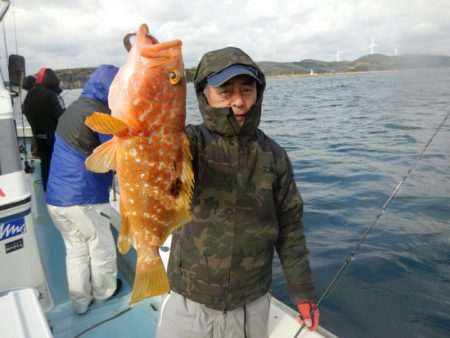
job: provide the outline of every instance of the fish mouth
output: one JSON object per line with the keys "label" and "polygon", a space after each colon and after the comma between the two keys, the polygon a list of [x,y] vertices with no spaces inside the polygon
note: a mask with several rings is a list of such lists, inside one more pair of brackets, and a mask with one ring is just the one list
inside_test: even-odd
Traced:
{"label": "fish mouth", "polygon": [[142,46],[140,53],[142,57],[151,58],[155,57],[160,58],[168,58],[180,53],[176,50],[181,47],[182,43],[179,39],[171,41],[163,42],[155,44],[150,44]]}

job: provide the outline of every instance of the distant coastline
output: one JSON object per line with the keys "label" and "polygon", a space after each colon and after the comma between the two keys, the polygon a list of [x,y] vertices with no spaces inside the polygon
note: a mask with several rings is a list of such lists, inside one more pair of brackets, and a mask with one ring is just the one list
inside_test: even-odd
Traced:
{"label": "distant coastline", "polygon": [[[277,62],[267,61],[257,62],[258,65],[268,78],[298,77],[315,76],[329,76],[347,74],[360,74],[369,72],[399,70],[419,68],[441,68],[450,67],[450,57],[446,56],[426,54],[415,54],[396,56],[389,56],[381,54],[370,54],[357,59],[353,61],[325,61],[308,59],[297,62]],[[82,88],[89,77],[95,69],[95,67],[88,67],[84,68],[60,69],[55,71],[60,79],[62,89],[69,89]],[[187,68],[186,73],[188,82],[192,82],[196,68]]]}
{"label": "distant coastline", "polygon": [[334,72],[320,73],[316,73],[310,74],[312,73],[300,74],[287,74],[269,75],[265,77],[267,78],[283,78],[304,77],[312,77],[329,76],[350,75],[354,75],[370,73],[375,72],[387,72],[385,71],[354,71],[352,72]]}
{"label": "distant coastline", "polygon": [[389,70],[384,70],[362,71],[356,71],[338,72],[316,73],[310,74],[312,73],[306,74],[287,74],[271,75],[265,77],[267,78],[284,78],[305,77],[314,77],[329,76],[350,75],[358,75],[370,73],[378,73],[389,72],[407,70],[405,69],[393,69]]}

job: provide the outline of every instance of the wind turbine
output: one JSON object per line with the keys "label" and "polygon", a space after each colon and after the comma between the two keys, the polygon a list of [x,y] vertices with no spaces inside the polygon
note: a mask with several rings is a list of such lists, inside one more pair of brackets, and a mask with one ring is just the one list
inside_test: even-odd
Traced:
{"label": "wind turbine", "polygon": [[372,43],[367,47],[370,48],[370,54],[374,54],[374,47],[375,47],[379,46],[375,44],[374,39],[373,37],[372,39]]}
{"label": "wind turbine", "polygon": [[344,53],[338,49],[340,48],[337,48],[336,59],[337,62],[341,61],[340,60],[340,54]]}
{"label": "wind turbine", "polygon": [[399,48],[397,45],[394,50],[394,56],[398,56]]}

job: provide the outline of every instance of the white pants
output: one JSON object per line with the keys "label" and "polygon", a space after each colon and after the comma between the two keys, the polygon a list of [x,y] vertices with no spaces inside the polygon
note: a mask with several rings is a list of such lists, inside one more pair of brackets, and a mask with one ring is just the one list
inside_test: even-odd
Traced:
{"label": "white pants", "polygon": [[110,229],[110,204],[96,204],[62,207],[47,205],[49,212],[54,224],[63,237],[66,248],[66,266],[70,297],[78,313],[84,313],[93,299],[100,302],[110,297],[116,289],[117,268],[116,261],[116,249],[115,242]]}
{"label": "white pants", "polygon": [[165,298],[161,309],[159,322],[156,334],[157,338],[253,338],[264,338],[268,337],[267,329],[270,304],[270,295],[268,292],[245,306],[226,312],[211,309],[199,303],[186,298],[172,290]]}

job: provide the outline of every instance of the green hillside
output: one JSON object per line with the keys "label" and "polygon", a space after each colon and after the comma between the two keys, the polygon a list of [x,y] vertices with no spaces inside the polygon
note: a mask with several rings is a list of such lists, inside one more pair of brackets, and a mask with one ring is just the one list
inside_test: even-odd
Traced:
{"label": "green hillside", "polygon": [[95,71],[96,67],[90,67],[86,68],[81,68],[63,69],[55,70],[56,75],[57,75],[61,82],[60,85],[62,89],[66,89],[83,88],[84,84],[89,78],[91,74]]}
{"label": "green hillside", "polygon": [[310,59],[307,59],[302,61],[293,63],[304,68],[308,70],[308,74],[312,70],[317,74],[324,73],[345,72],[347,67],[349,63],[348,61],[344,61],[338,62],[334,61],[330,62]]}
{"label": "green hillside", "polygon": [[[307,75],[311,73],[311,69],[315,74],[329,74],[338,73],[361,72],[380,71],[423,68],[450,67],[450,57],[444,56],[425,54],[415,54],[396,56],[389,56],[381,54],[374,54],[361,57],[353,61],[326,61],[307,59],[297,62],[276,62],[268,61],[256,62],[267,77],[280,76],[292,76]],[[63,69],[55,70],[61,81],[61,87],[65,89],[82,88],[84,84],[95,69],[96,68],[85,68]],[[188,68],[186,72],[188,82],[192,82],[195,72],[195,68]]]}
{"label": "green hillside", "polygon": [[310,73],[310,70],[298,65],[294,63],[283,62],[274,62],[266,61],[264,62],[259,62],[257,63],[266,76],[271,76],[294,75],[301,75]]}
{"label": "green hillside", "polygon": [[[54,71],[60,80],[60,85],[62,89],[70,89],[83,88],[84,85],[96,68],[94,67],[88,67],[84,68],[60,69]],[[195,68],[189,68],[191,69],[186,69],[186,73],[188,82],[192,82],[195,72]]]}

